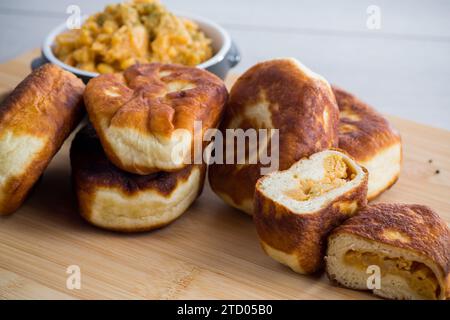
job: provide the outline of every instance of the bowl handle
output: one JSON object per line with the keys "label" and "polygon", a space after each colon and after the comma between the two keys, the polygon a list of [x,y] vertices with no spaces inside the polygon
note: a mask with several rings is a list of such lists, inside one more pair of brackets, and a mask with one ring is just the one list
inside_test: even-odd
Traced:
{"label": "bowl handle", "polygon": [[34,70],[43,65],[49,62],[42,54],[41,56],[36,58],[32,60],[31,65],[31,69]]}
{"label": "bowl handle", "polygon": [[228,52],[226,56],[226,61],[227,59],[230,68],[232,68],[237,65],[240,61],[241,59],[241,55],[239,50],[234,41],[232,41],[230,50]]}

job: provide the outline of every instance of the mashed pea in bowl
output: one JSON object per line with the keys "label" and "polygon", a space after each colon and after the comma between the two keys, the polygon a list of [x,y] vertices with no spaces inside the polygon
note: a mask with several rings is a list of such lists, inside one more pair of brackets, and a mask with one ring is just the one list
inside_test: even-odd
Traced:
{"label": "mashed pea in bowl", "polygon": [[[226,30],[214,22],[208,19],[188,14],[178,14],[175,16],[194,22],[205,36],[211,40],[212,56],[208,59],[196,65],[196,67],[208,70],[223,79],[225,78],[230,69],[237,65],[240,60],[240,53]],[[86,84],[90,79],[99,75],[100,73],[81,69],[67,63],[58,58],[54,51],[56,38],[68,30],[65,22],[52,30],[45,39],[42,48],[42,55],[33,60],[31,67],[34,69],[45,63],[51,62],[76,75],[82,79]],[[86,21],[86,18],[82,20]]]}

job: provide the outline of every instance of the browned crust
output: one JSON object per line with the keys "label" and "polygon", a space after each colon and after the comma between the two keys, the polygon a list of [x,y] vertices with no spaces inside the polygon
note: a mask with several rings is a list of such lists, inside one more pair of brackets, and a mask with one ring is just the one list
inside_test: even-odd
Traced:
{"label": "browned crust", "polygon": [[[338,109],[333,93],[325,83],[308,77],[302,72],[289,60],[272,60],[257,64],[244,73],[232,87],[222,123],[220,129],[225,137],[225,129],[230,128],[230,123],[237,117],[243,114],[248,107],[258,102],[263,91],[270,105],[270,110],[273,127],[279,129],[279,166],[281,170],[289,168],[295,161],[319,151],[338,145]],[[246,200],[253,200],[256,181],[261,177],[260,173],[261,163],[243,166],[240,170],[233,164],[214,164],[209,167],[209,181],[212,188],[215,192],[226,194],[237,204],[241,204]],[[240,127],[245,130],[251,128],[262,128],[259,124],[248,118]],[[328,123],[324,125],[323,114],[328,111],[329,119]]]}
{"label": "browned crust", "polygon": [[0,107],[0,134],[9,131],[19,135],[25,134],[48,140],[43,149],[33,160],[24,174],[9,178],[4,187],[6,191],[4,203],[0,203],[0,214],[9,214],[15,211],[22,204],[30,190],[48,165],[65,140],[81,119],[83,112],[83,102],[82,95],[85,87],[81,80],[72,74],[53,64],[47,64],[34,71],[23,80],[5,100]]}
{"label": "browned crust", "polygon": [[[292,211],[282,204],[278,203],[267,197],[264,194],[258,187],[265,177],[258,180],[256,187],[254,205],[255,208],[253,216],[259,238],[272,247],[287,254],[295,255],[298,259],[299,266],[307,273],[314,273],[322,269],[324,264],[324,257],[326,249],[326,241],[329,233],[367,204],[367,184],[368,178],[366,169],[362,168],[365,174],[365,176],[361,184],[332,201],[328,206],[313,213],[303,214],[297,214]],[[345,206],[340,206],[340,204],[352,203],[356,203],[356,211],[349,212]]]}
{"label": "browned crust", "polygon": [[[95,193],[98,188],[118,188],[124,193],[131,197],[140,192],[154,190],[162,195],[167,197],[178,187],[179,183],[186,181],[189,177],[193,169],[197,167],[201,170],[201,181],[203,181],[206,169],[206,165],[191,165],[175,172],[160,172],[147,175],[140,175],[127,172],[116,167],[109,161],[104,152],[102,146],[92,125],[87,125],[78,132],[72,142],[70,153],[73,185],[77,195],[81,214],[88,222],[92,223],[90,216],[92,204],[94,200]],[[108,228],[112,230],[123,232],[136,232],[152,230],[166,225],[171,222],[155,225],[151,225],[139,228]],[[197,197],[201,194],[203,187],[203,183],[199,190]]]}
{"label": "browned crust", "polygon": [[[108,158],[117,166],[125,170],[136,173],[143,172],[148,173],[157,172],[159,168],[134,167],[122,162],[108,142],[100,125],[100,121],[105,120],[116,127],[131,128],[144,134],[152,134],[169,137],[177,129],[185,129],[194,132],[194,121],[202,121],[202,130],[215,127],[219,124],[228,95],[226,87],[222,80],[207,71],[201,69],[172,64],[150,63],[152,64],[135,65],[129,68],[122,74],[112,74],[102,75],[91,80],[86,87],[84,98],[89,117],[98,134]],[[197,87],[188,90],[178,91],[164,95],[168,83],[181,81],[193,84]],[[118,97],[105,96],[104,91],[113,88],[117,88]],[[159,72],[171,72],[170,75],[159,77]]]}
{"label": "browned crust", "polygon": [[[379,113],[376,110],[353,95],[333,85],[333,90],[340,112],[339,135],[339,148],[345,150],[359,162],[367,161],[394,144],[401,143],[401,137],[397,130]],[[347,114],[358,116],[360,120],[351,119]],[[348,131],[353,126],[354,130]]]}
{"label": "browned crust", "polygon": [[[447,286],[446,289],[446,297],[450,299],[450,231],[444,221],[430,208],[424,205],[410,204],[389,204],[382,203],[368,206],[356,215],[334,230],[330,237],[330,239],[341,234],[347,234],[356,235],[366,239],[379,242],[400,248],[412,251],[429,259],[435,262],[442,271],[445,276]],[[387,238],[382,235],[387,230],[394,230],[409,238],[408,242]]]}

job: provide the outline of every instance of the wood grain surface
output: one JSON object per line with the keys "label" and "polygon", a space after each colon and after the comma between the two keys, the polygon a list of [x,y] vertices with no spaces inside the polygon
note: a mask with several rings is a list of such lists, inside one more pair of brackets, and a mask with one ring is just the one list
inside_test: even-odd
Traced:
{"label": "wood grain surface", "polygon": [[[223,299],[373,299],[370,294],[331,286],[325,276],[302,276],[266,257],[259,246],[251,218],[225,205],[206,187],[203,194],[181,218],[166,228],[152,232],[134,235],[126,235],[103,231],[87,224],[79,217],[73,193],[70,186],[69,139],[55,157],[25,204],[14,215],[0,219],[0,299],[124,299]],[[402,134],[404,145],[404,160],[402,174],[397,184],[375,201],[382,202],[420,203],[432,206],[448,223],[450,220],[450,132],[393,117],[388,117]],[[30,60],[39,51],[34,51],[21,56],[0,66],[0,94],[5,95],[28,73]],[[81,289],[70,290],[66,288],[67,268],[71,265],[78,265],[81,270]]]}

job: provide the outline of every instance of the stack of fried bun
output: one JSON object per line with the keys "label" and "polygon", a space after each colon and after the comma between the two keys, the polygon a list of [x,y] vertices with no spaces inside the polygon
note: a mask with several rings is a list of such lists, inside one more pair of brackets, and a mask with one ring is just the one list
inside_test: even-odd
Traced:
{"label": "stack of fried bun", "polygon": [[[331,87],[325,79],[292,58],[266,61],[253,66],[238,79],[232,88],[220,128],[226,140],[235,138],[224,133],[230,129],[278,129],[279,167],[274,169],[262,161],[250,162],[269,150],[274,141],[268,139],[256,146],[245,145],[245,161],[240,163],[227,162],[211,164],[209,168],[209,181],[212,189],[226,204],[252,215],[262,248],[268,256],[302,274],[313,274],[325,269],[333,283],[359,290],[371,290],[378,296],[395,299],[445,299],[450,297],[450,230],[438,215],[425,206],[400,204],[367,204],[373,199],[392,186],[399,177],[402,157],[401,139],[397,132],[382,115],[354,96],[336,87]],[[224,148],[223,152],[235,155],[236,149]],[[221,145],[233,145],[229,140]],[[272,170],[264,173],[261,168]],[[376,272],[373,276],[368,270]]]}
{"label": "stack of fried bun", "polygon": [[[0,107],[0,214],[10,214],[18,208],[64,141],[79,123],[84,113],[83,100],[90,120],[74,137],[70,151],[73,184],[77,197],[81,215],[89,222],[99,227],[115,231],[134,232],[149,230],[166,225],[184,213],[202,191],[207,165],[201,161],[194,162],[194,145],[203,144],[202,133],[206,130],[218,126],[228,94],[223,81],[211,73],[197,68],[166,64],[153,63],[132,66],[123,73],[103,75],[91,80],[86,87],[77,77],[52,64],[48,64],[34,71],[18,85]],[[201,124],[196,133],[193,126],[196,122]]]}
{"label": "stack of fried bun", "polygon": [[[102,75],[89,82],[83,95],[91,125],[80,130],[73,141],[70,154],[73,179],[81,214],[86,220],[97,226],[117,231],[132,232],[149,230],[166,225],[180,216],[202,192],[206,168],[206,163],[194,164],[194,145],[202,142],[202,131],[218,126],[228,94],[225,84],[216,76],[204,70],[176,65],[154,63],[132,66],[123,73]],[[199,133],[194,132],[195,121],[202,124]]]}

